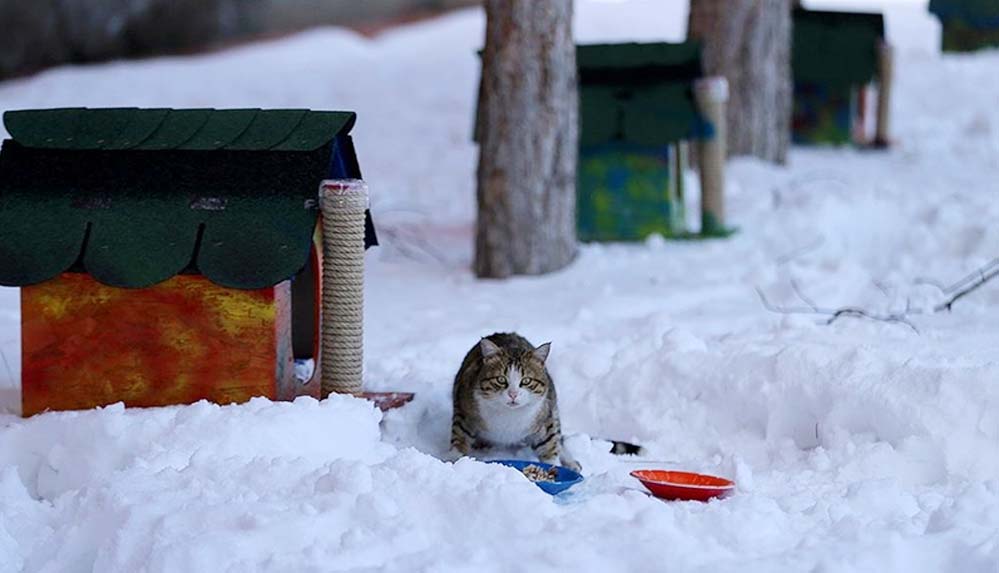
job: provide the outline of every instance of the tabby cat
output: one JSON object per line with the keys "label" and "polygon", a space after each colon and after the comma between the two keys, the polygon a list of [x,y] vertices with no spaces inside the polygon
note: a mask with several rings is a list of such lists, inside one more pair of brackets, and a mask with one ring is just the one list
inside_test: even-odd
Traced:
{"label": "tabby cat", "polygon": [[551,343],[535,347],[520,335],[513,333],[497,333],[484,338],[467,353],[454,381],[453,394],[454,408],[451,443],[452,456],[467,455],[471,449],[493,446],[530,446],[542,462],[562,465],[577,470],[581,467],[563,448],[555,386],[545,366]]}

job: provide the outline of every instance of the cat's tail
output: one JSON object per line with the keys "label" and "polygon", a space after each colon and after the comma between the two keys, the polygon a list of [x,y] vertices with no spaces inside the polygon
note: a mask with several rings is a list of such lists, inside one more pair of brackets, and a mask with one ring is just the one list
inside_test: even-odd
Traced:
{"label": "cat's tail", "polygon": [[645,448],[639,445],[617,440],[609,440],[612,444],[611,453],[617,455],[645,455]]}
{"label": "cat's tail", "polygon": [[[640,445],[618,440],[607,439],[611,444],[610,453],[616,455],[641,456],[647,453],[646,448]],[[580,472],[581,466],[577,460],[571,454],[565,444],[567,436],[563,435],[560,442],[559,457],[560,465]]]}

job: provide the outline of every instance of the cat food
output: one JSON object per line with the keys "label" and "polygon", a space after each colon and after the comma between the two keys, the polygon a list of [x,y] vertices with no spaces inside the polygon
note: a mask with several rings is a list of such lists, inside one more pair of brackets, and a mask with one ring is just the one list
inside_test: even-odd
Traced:
{"label": "cat food", "polygon": [[558,470],[554,467],[546,470],[536,465],[528,465],[521,470],[526,477],[533,482],[553,482],[557,481]]}

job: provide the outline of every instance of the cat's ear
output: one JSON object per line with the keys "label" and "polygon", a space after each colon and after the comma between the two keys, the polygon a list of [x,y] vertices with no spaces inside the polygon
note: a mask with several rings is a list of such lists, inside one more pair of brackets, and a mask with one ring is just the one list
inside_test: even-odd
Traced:
{"label": "cat's ear", "polygon": [[547,342],[539,346],[532,351],[533,355],[539,360],[544,363],[549,355],[551,342]]}
{"label": "cat's ear", "polygon": [[500,347],[488,339],[483,337],[479,344],[483,358],[489,358],[496,355],[501,351]]}

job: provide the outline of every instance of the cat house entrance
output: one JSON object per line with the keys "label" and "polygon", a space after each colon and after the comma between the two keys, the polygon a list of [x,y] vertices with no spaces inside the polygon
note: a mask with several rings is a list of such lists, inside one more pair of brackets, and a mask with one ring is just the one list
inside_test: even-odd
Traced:
{"label": "cat house entrance", "polygon": [[321,275],[319,253],[318,248],[314,245],[310,254],[308,263],[292,280],[291,288],[292,294],[292,326],[291,331],[294,365],[294,378],[297,383],[309,388],[308,394],[318,396],[318,378],[319,330]]}

